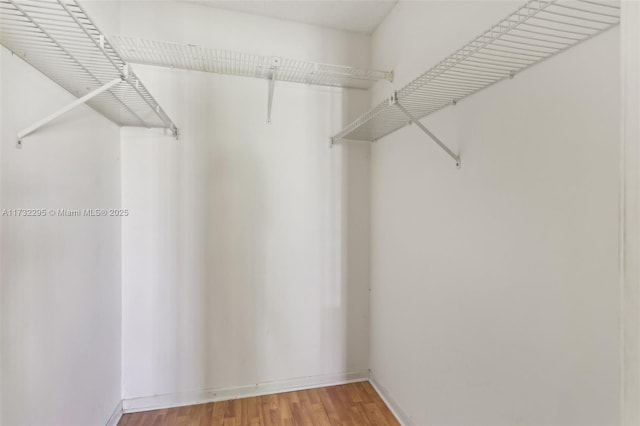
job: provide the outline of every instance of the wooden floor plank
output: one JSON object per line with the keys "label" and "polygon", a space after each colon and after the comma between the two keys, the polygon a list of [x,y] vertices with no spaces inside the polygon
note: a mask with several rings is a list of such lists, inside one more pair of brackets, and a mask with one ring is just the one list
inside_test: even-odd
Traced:
{"label": "wooden floor plank", "polygon": [[277,395],[279,404],[279,408],[280,418],[283,426],[296,426],[293,418],[293,414],[291,408],[291,404],[289,398],[289,393],[282,393]]}
{"label": "wooden floor plank", "polygon": [[340,424],[340,416],[333,403],[333,401],[328,391],[328,388],[322,388],[318,390],[319,395],[320,394],[323,407],[326,413],[330,424],[334,425],[336,424]]}
{"label": "wooden floor plank", "polygon": [[[224,426],[224,419],[227,405],[228,401],[222,401],[220,402],[214,403],[212,419],[211,426]],[[165,426],[169,426],[168,424]]]}
{"label": "wooden floor plank", "polygon": [[321,426],[331,426],[331,423],[324,406],[321,402],[317,404],[314,404],[311,408],[312,412],[311,414],[314,420],[314,424]]}
{"label": "wooden floor plank", "polygon": [[[213,416],[213,411],[214,403],[209,403],[207,404],[203,404],[201,412],[198,418],[197,426],[210,426],[212,422]],[[157,426],[161,426],[160,422]]]}
{"label": "wooden floor plank", "polygon": [[305,390],[189,406],[127,414],[123,415],[118,426],[296,426],[399,426],[398,422],[371,385],[367,382]]}

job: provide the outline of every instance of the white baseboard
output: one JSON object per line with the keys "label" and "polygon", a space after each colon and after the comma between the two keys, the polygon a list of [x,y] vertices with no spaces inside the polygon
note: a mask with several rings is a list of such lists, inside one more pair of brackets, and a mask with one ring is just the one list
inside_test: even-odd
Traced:
{"label": "white baseboard", "polygon": [[119,401],[110,417],[107,422],[105,426],[117,426],[117,425],[121,418],[123,414],[123,400]]}
{"label": "white baseboard", "polygon": [[369,381],[393,414],[402,426],[415,426],[415,424],[409,415],[400,406],[393,398],[389,393],[387,389],[378,382],[376,381],[375,376],[372,371],[370,372]]}
{"label": "white baseboard", "polygon": [[356,372],[349,372],[325,375],[303,377],[279,381],[269,382],[246,386],[174,393],[127,399],[123,400],[123,412],[128,413],[184,406],[249,397],[328,386],[365,381],[369,380],[369,374],[367,370]]}

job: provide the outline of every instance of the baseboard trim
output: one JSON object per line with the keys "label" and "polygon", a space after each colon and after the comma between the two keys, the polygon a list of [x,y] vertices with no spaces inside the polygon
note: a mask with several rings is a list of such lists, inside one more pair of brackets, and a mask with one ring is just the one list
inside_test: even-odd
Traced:
{"label": "baseboard trim", "polygon": [[123,402],[124,401],[120,400],[112,413],[106,424],[106,426],[117,426],[123,414]]}
{"label": "baseboard trim", "polygon": [[415,424],[411,418],[406,412],[394,399],[390,394],[387,389],[383,386],[376,380],[373,372],[370,372],[369,381],[374,388],[380,396],[392,413],[400,423],[403,426],[415,426]]}
{"label": "baseboard trim", "polygon": [[369,374],[367,370],[356,372],[349,372],[316,376],[310,376],[278,381],[262,383],[255,385],[184,392],[126,399],[122,403],[123,413],[129,413],[160,409],[170,408],[249,397],[301,390],[327,386],[367,381],[369,380]]}

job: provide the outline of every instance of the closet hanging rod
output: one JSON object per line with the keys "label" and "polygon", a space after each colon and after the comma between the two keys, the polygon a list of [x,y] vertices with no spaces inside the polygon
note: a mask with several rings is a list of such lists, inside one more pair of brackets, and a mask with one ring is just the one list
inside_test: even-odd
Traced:
{"label": "closet hanging rod", "polygon": [[[558,0],[529,0],[519,9],[400,89],[387,101],[383,101],[348,125],[329,139],[332,145],[344,140],[376,141],[412,122],[418,124],[421,119],[461,100],[504,79],[511,78],[529,67],[572,47],[619,24],[619,2],[587,0],[572,1],[568,5]],[[429,136],[460,165],[459,156],[431,134]],[[401,101],[401,109],[393,100]],[[420,128],[425,132],[425,128],[420,122]]]}

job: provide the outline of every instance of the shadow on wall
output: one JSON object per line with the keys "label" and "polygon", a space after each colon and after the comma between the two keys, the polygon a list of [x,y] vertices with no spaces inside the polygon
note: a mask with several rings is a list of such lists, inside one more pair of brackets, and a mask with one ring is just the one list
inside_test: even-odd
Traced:
{"label": "shadow on wall", "polygon": [[[344,94],[337,90],[283,84],[276,86],[272,124],[266,125],[267,85],[265,81],[141,67],[141,78],[162,89],[157,96],[165,105],[179,105],[173,115],[182,128],[181,141],[124,140],[124,167],[137,167],[136,161],[152,162],[148,173],[137,173],[137,182],[127,179],[128,171],[123,172],[123,204],[131,202],[150,214],[128,218],[129,226],[145,229],[140,238],[125,238],[130,249],[146,252],[153,260],[146,265],[159,271],[143,274],[149,282],[140,281],[135,267],[124,269],[125,329],[132,327],[124,341],[124,398],[202,390],[228,388],[308,377],[363,372],[368,368],[368,145],[359,144],[328,147],[328,136],[344,123],[344,107],[351,108],[350,96],[366,101],[366,93]],[[138,313],[135,301],[145,299]],[[144,149],[126,147],[144,144]]]}

